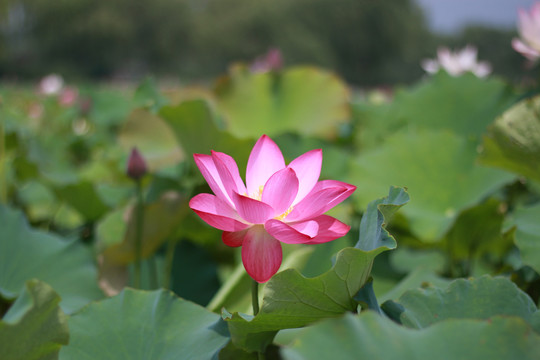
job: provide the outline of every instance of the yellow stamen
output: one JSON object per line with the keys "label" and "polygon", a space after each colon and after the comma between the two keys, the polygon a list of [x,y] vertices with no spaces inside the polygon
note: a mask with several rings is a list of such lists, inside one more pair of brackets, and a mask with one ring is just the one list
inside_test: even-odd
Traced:
{"label": "yellow stamen", "polygon": [[[257,193],[250,195],[251,198],[261,201],[262,199],[262,195],[264,187],[264,185],[260,185]],[[293,209],[292,205],[290,208],[280,215],[276,217],[274,217],[274,219],[281,220],[283,220],[286,216],[290,214],[290,213]]]}
{"label": "yellow stamen", "polygon": [[279,220],[283,220],[286,216],[290,214],[290,213],[293,209],[292,205],[289,209],[282,214],[274,218],[275,219]]}
{"label": "yellow stamen", "polygon": [[264,187],[264,185],[260,185],[262,186],[259,186],[259,188],[258,192],[255,197],[257,200],[261,200],[262,199],[262,195]]}

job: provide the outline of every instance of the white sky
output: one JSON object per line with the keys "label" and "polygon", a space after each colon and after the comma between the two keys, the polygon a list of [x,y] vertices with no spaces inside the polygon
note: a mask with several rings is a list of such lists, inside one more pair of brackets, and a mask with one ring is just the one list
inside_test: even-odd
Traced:
{"label": "white sky", "polygon": [[478,24],[493,25],[508,28],[512,28],[516,26],[517,10],[519,8],[529,9],[536,0],[416,0],[419,5],[423,8],[431,29],[435,31],[447,33],[459,31],[463,27],[471,23]]}

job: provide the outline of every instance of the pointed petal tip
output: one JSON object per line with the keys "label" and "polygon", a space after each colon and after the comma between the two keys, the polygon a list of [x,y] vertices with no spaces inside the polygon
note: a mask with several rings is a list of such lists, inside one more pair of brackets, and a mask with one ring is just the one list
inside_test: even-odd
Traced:
{"label": "pointed petal tip", "polygon": [[206,157],[211,157],[210,155],[206,154],[194,153],[193,156],[193,158],[196,163],[200,161],[200,159],[202,159]]}
{"label": "pointed petal tip", "polygon": [[235,210],[227,203],[216,196],[211,194],[201,193],[193,197],[189,202],[189,207],[204,221],[209,225],[215,228],[225,231],[239,231],[248,227],[249,225],[242,222]]}

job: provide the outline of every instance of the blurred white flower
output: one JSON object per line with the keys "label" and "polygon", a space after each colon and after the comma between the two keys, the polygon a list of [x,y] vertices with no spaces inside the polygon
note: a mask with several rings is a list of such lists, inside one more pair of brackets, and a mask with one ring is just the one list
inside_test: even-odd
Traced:
{"label": "blurred white flower", "polygon": [[528,59],[535,62],[540,56],[540,2],[536,2],[532,7],[528,14],[524,9],[518,9],[518,31],[521,39],[515,38],[512,41],[512,47]]}
{"label": "blurred white flower", "polygon": [[55,74],[51,74],[42,78],[39,83],[39,92],[46,95],[53,95],[58,94],[63,87],[64,86],[64,82],[63,78],[59,75]]}
{"label": "blurred white flower", "polygon": [[421,64],[422,68],[428,73],[433,74],[443,69],[451,75],[454,76],[459,76],[466,72],[471,72],[478,77],[485,77],[491,73],[491,65],[487,62],[477,60],[477,49],[470,45],[468,45],[461,50],[453,52],[446,47],[439,47],[437,53],[437,59],[424,59]]}

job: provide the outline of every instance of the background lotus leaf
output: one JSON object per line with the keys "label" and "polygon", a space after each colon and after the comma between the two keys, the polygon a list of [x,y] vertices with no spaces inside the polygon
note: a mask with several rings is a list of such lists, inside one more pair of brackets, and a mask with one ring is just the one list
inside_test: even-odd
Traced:
{"label": "background lotus leaf", "polygon": [[24,290],[0,321],[0,357],[4,360],[51,360],[58,359],[58,355],[62,345],[68,345],[69,335],[67,317],[59,307],[60,298],[49,285],[34,279],[26,282]]}
{"label": "background lotus leaf", "polygon": [[285,132],[297,132],[307,135],[315,135],[325,138],[334,138],[337,134],[338,125],[345,122],[349,118],[350,112],[348,103],[349,91],[345,83],[335,75],[324,70],[313,67],[292,67],[279,72],[252,73],[245,66],[233,66],[230,71],[229,75],[218,80],[216,87],[217,108],[219,112],[223,114],[227,128],[232,134],[240,138],[257,138],[263,133],[272,136]]}
{"label": "background lotus leaf", "polygon": [[0,295],[7,299],[12,299],[18,296],[24,289],[26,281],[35,278],[49,283],[62,298],[60,305],[66,313],[71,313],[91,301],[104,296],[97,284],[97,272],[91,250],[76,240],[69,241],[58,236],[30,228],[24,216],[19,212],[0,204],[0,221],[2,228],[0,235]]}
{"label": "background lotus leaf", "polygon": [[126,288],[123,292],[114,297],[91,304],[69,318],[69,325],[71,336],[69,344],[60,351],[60,360],[82,359],[86,358],[108,360],[131,359],[161,359],[165,360],[188,359],[213,359],[215,355],[229,340],[227,329],[217,314],[212,313],[197,305],[177,297],[167,290],[143,291]]}

